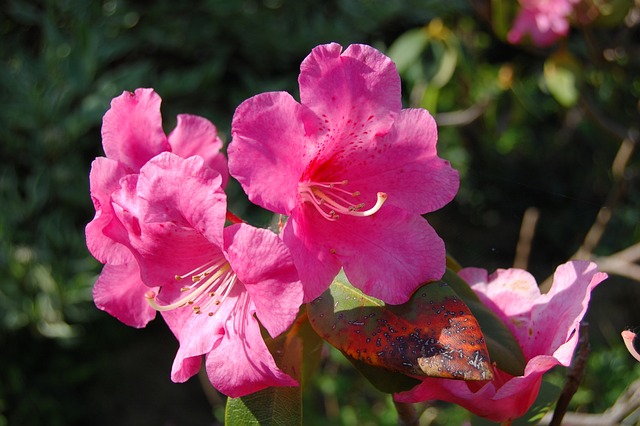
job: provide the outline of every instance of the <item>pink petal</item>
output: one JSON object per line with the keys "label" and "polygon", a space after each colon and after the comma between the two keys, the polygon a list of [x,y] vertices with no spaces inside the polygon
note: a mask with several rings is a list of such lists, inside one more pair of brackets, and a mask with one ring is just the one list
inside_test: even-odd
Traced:
{"label": "pink petal", "polygon": [[87,246],[92,255],[102,263],[124,263],[130,256],[129,250],[105,235],[104,231],[113,221],[117,221],[111,202],[111,194],[120,188],[119,180],[127,174],[125,167],[115,161],[102,157],[98,157],[93,161],[90,174],[90,191],[96,213],[94,219],[86,226],[85,231]]}
{"label": "pink petal", "polygon": [[146,162],[159,153],[171,150],[163,130],[160,109],[161,98],[151,89],[137,89],[135,93],[125,92],[120,96],[112,100],[111,107],[103,117],[102,134],[103,146],[106,156],[125,165],[133,172],[137,172]]}
{"label": "pink petal", "polygon": [[370,46],[354,44],[349,46],[343,53],[341,46],[335,43],[317,46],[302,63],[299,79],[301,103],[308,107],[324,120],[329,133],[342,132],[348,134],[347,127],[356,130],[361,126],[366,126],[371,137],[378,133],[386,132],[391,124],[393,117],[401,108],[400,78],[394,63],[386,56]]}
{"label": "pink petal", "polygon": [[310,302],[322,294],[329,286],[341,268],[338,258],[331,253],[331,248],[319,233],[308,231],[318,225],[324,227],[326,223],[325,219],[316,218],[313,211],[305,214],[304,210],[313,210],[312,206],[302,205],[296,215],[289,218],[283,230],[282,238],[289,249],[296,265],[303,285],[304,295],[303,300],[304,304]]}
{"label": "pink petal", "polygon": [[[532,308],[531,319],[534,328],[537,332],[534,339],[529,341],[531,351],[537,354],[551,354],[565,366],[569,366],[578,338],[578,332],[579,324],[586,312],[589,304],[591,293],[595,287],[608,277],[605,273],[598,272],[596,264],[586,261],[572,261],[559,266],[555,271],[553,284],[551,289],[548,293],[541,296],[537,304]],[[522,349],[527,350],[524,344]]]}
{"label": "pink petal", "polygon": [[[305,286],[305,301],[308,297],[307,285],[312,282],[313,295],[322,288],[326,289],[337,272],[336,265],[342,265],[350,283],[370,295],[391,304],[405,303],[416,288],[421,284],[441,278],[444,272],[445,258],[444,243],[429,224],[421,216],[411,214],[391,206],[384,206],[380,211],[369,217],[356,217],[342,216],[337,221],[328,221],[313,212],[313,207],[303,205],[307,213],[291,217],[285,228],[283,236],[285,243],[289,246]],[[311,253],[303,257],[299,255],[309,250],[315,246],[317,262],[322,263],[327,271],[320,277],[332,276],[329,280],[322,282],[314,276],[321,267],[316,266],[307,270],[306,262],[311,258]],[[297,226],[290,224],[299,221]]]}
{"label": "pink petal", "polygon": [[271,231],[264,229],[257,229],[245,224],[239,224],[225,228],[225,247],[227,258],[233,270],[245,286],[255,307],[258,318],[271,336],[275,337],[286,330],[294,321],[301,305],[303,296],[302,285],[299,280],[298,273],[288,250],[282,241]]}
{"label": "pink petal", "polygon": [[164,319],[180,343],[172,368],[171,377],[174,382],[184,382],[199,371],[202,361],[202,356],[217,348],[226,334],[225,324],[238,308],[238,301],[246,292],[242,285],[236,285],[228,297],[220,306],[214,316],[202,315],[195,314],[191,307],[187,306],[162,313]]}
{"label": "pink petal", "polygon": [[358,147],[342,160],[332,158],[332,168],[344,171],[343,177],[348,179],[350,187],[364,193],[386,192],[388,196],[387,203],[411,212],[422,214],[439,209],[451,201],[457,192],[459,184],[458,172],[450,166],[449,162],[439,158],[436,151],[437,135],[437,128],[434,120],[426,110],[416,109],[407,109],[398,114],[389,133],[377,138],[375,143]]}
{"label": "pink petal", "polygon": [[251,201],[272,211],[283,214],[289,214],[294,207],[297,198],[299,178],[309,158],[305,158],[310,142],[306,135],[303,115],[309,113],[286,92],[272,92],[258,95],[243,102],[235,111],[232,126],[232,141],[228,148],[230,174],[241,183]]}
{"label": "pink petal", "polygon": [[540,296],[540,292],[535,279],[529,272],[519,269],[499,269],[489,276],[486,270],[478,268],[464,268],[458,273],[473,289],[478,295],[483,303],[493,310],[508,325],[510,318],[523,314],[528,314]]}
{"label": "pink petal", "polygon": [[226,160],[220,151],[223,145],[222,141],[217,135],[217,129],[210,121],[202,117],[186,114],[181,114],[177,116],[177,123],[176,128],[168,135],[168,141],[171,146],[171,151],[180,157],[187,158],[194,155],[198,155],[202,157],[207,165],[220,173],[223,179],[223,187],[225,186],[228,178],[228,173]]}
{"label": "pink petal", "polygon": [[218,345],[206,356],[206,364],[207,374],[211,382],[216,389],[230,397],[240,397],[273,386],[298,386],[297,382],[278,368],[272,356],[269,352],[262,338],[257,320],[252,315],[252,306],[245,292],[245,300],[240,299],[234,313],[225,324],[225,333]]}
{"label": "pink petal", "polygon": [[226,213],[226,198],[220,187],[220,175],[204,165],[201,157],[192,157],[186,160],[169,153],[162,153],[142,168],[135,188],[128,186],[114,194],[114,202],[121,208],[117,213],[120,220],[127,228],[130,248],[139,261],[144,281],[156,285],[175,284],[174,275],[181,275],[219,255],[222,244],[222,230]]}
{"label": "pink petal", "polygon": [[131,254],[130,261],[120,264],[109,264],[105,265],[93,289],[94,302],[98,308],[110,314],[127,325],[138,328],[145,327],[147,323],[155,318],[156,311],[147,304],[144,294],[151,289],[142,283],[137,263]]}

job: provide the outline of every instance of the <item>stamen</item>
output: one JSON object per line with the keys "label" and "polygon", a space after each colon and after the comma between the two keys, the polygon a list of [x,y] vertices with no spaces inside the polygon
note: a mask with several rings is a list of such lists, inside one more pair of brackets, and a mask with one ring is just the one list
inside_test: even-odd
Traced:
{"label": "stamen", "polygon": [[157,299],[157,294],[153,291],[149,291],[145,293],[145,297],[150,306],[159,311],[167,311],[187,306],[190,306],[194,314],[200,314],[206,311],[208,316],[213,316],[230,293],[237,281],[237,277],[226,260],[222,258],[216,261],[212,261],[202,266],[195,269],[187,274],[176,276],[176,280],[180,280],[192,274],[192,285],[181,287],[179,292],[188,293],[169,304],[161,304]]}
{"label": "stamen", "polygon": [[363,217],[372,215],[380,209],[388,197],[386,193],[382,192],[377,192],[377,199],[374,206],[364,211],[365,203],[352,204],[349,198],[360,197],[361,191],[350,191],[344,188],[349,183],[347,179],[339,182],[307,182],[299,184],[299,192],[302,201],[310,203],[325,219],[333,221],[337,220],[341,214],[349,215],[359,217]]}

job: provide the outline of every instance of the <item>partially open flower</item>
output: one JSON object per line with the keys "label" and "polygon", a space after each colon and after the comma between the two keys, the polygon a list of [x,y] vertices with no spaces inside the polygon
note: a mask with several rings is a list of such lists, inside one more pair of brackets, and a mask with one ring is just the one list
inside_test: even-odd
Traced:
{"label": "partially open flower", "polygon": [[484,269],[466,268],[458,274],[468,282],[484,304],[495,312],[510,330],[520,345],[527,362],[523,376],[513,376],[494,367],[494,379],[486,382],[469,382],[443,379],[427,378],[412,390],[394,395],[396,400],[402,402],[416,402],[428,400],[442,400],[458,404],[479,416],[498,422],[513,420],[525,414],[537,397],[544,373],[556,365],[569,366],[578,340],[579,324],[586,312],[592,289],[606,278],[606,274],[598,272],[595,264],[587,261],[572,261],[557,267],[551,291],[542,295],[533,277],[526,271],[517,269],[499,270],[490,276]]}

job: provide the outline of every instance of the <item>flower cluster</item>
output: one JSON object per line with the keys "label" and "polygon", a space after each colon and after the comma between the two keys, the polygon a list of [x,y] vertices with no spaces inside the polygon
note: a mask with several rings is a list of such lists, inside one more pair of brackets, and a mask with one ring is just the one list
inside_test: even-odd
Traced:
{"label": "flower cluster", "polygon": [[[343,48],[334,43],[315,47],[300,67],[300,102],[285,92],[262,93],[243,102],[234,113],[227,162],[215,126],[203,117],[179,115],[175,129],[167,136],[163,131],[159,96],[149,88],[115,97],[103,120],[102,137],[105,156],[93,161],[89,184],[96,215],[86,228],[87,248],[105,266],[94,287],[94,303],[129,326],[144,327],[159,311],[180,344],[171,373],[172,381],[184,382],[204,367],[213,387],[233,398],[274,386],[296,386],[298,382],[278,367],[262,336],[276,337],[293,325],[303,303],[311,302],[323,293],[341,270],[355,287],[387,304],[403,304],[422,284],[442,278],[446,267],[445,244],[422,215],[443,207],[455,197],[459,183],[458,173],[436,153],[437,129],[434,118],[424,109],[402,109],[399,75],[392,60],[365,44]],[[586,310],[592,289],[606,277],[592,263],[573,261],[558,268],[551,292],[541,295],[533,277],[522,270],[501,270],[490,276],[481,269],[464,269],[460,273],[486,306],[495,312],[514,336],[528,362],[523,376],[515,377],[495,367],[492,381],[473,383],[448,379],[426,378],[412,390],[396,394],[396,401],[409,402],[438,399],[454,402],[492,420],[505,421],[523,415],[536,397],[544,373],[555,365],[569,365],[578,337],[577,327]],[[225,186],[230,175],[238,181],[252,202],[286,219],[279,233],[251,226],[227,211]]]}
{"label": "flower cluster", "polygon": [[352,282],[368,294],[390,303],[403,303],[420,284],[442,277],[445,267],[445,245],[422,215],[446,205],[458,191],[458,173],[436,153],[437,130],[434,119],[424,110],[401,108],[400,78],[391,60],[370,46],[353,45],[344,50],[337,43],[316,47],[300,66],[300,104],[285,92],[260,94],[239,105],[232,122],[233,137],[228,149],[230,174],[237,179],[254,203],[289,218],[280,235],[241,222],[226,226],[227,208],[224,190],[228,169],[214,125],[194,115],[179,115],[176,128],[167,136],[163,133],[159,96],[149,88],[115,97],[103,121],[102,133],[105,156],[94,160],[89,181],[96,214],[85,230],[90,252],[105,266],[94,288],[95,305],[129,325],[143,328],[158,310],[180,343],[171,374],[173,381],[182,382],[200,371],[202,355],[209,379],[218,390],[234,398],[271,386],[292,386],[298,383],[278,368],[261,335],[261,325],[273,338],[286,330],[295,320],[301,304],[320,296],[342,267]]}
{"label": "flower cluster", "polygon": [[520,9],[512,27],[507,36],[509,43],[517,44],[521,42],[525,36],[529,36],[534,44],[539,47],[546,47],[551,45],[568,34],[569,28],[569,17],[572,13],[576,5],[581,0],[519,0],[520,5]]}

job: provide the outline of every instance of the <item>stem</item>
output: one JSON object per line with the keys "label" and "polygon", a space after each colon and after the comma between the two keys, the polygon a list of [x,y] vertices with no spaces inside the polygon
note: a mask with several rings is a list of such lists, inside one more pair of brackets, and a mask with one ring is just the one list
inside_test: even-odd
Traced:
{"label": "stem", "polygon": [[229,211],[227,211],[226,214],[226,220],[227,220],[233,224],[239,224],[244,223],[244,221]]}
{"label": "stem", "polygon": [[516,253],[514,261],[514,268],[527,269],[533,239],[535,232],[536,226],[539,216],[539,210],[534,207],[530,207],[525,210],[522,221],[518,242],[516,248]]}

